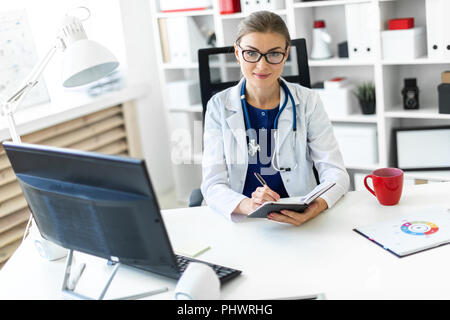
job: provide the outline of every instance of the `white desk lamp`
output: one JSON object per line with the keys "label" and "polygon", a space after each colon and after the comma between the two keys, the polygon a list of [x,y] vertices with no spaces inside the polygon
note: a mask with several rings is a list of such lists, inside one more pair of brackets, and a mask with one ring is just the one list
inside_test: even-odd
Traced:
{"label": "white desk lamp", "polygon": [[[87,36],[80,19],[73,16],[66,15],[62,23],[58,34],[55,43],[48,52],[32,70],[26,79],[22,87],[8,99],[6,101],[0,102],[1,106],[2,114],[7,117],[9,129],[13,143],[21,143],[20,137],[17,133],[14,117],[14,113],[27,95],[38,83],[38,79],[52,58],[58,50],[63,52],[62,85],[68,88],[84,85],[97,80],[105,76],[118,67],[119,63],[112,53],[107,49],[96,42],[87,39]],[[90,12],[88,8],[80,7],[88,12],[88,16],[83,21],[90,17]]]}

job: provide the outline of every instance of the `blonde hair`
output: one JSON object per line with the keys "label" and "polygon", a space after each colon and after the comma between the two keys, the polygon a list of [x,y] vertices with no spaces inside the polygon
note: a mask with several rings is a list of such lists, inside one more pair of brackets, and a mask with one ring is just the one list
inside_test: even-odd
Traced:
{"label": "blonde hair", "polygon": [[251,14],[239,23],[237,37],[235,43],[239,44],[242,37],[250,33],[255,32],[259,32],[263,33],[268,32],[272,32],[281,34],[286,40],[286,48],[290,45],[291,41],[290,35],[287,27],[285,23],[282,18],[278,15],[269,11],[258,11]]}

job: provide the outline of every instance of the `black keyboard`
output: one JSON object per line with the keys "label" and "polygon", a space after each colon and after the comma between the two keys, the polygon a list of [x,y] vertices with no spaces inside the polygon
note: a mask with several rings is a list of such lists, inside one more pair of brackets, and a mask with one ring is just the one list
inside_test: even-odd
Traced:
{"label": "black keyboard", "polygon": [[180,271],[182,274],[184,272],[190,262],[194,261],[195,262],[203,263],[209,266],[214,270],[218,277],[221,283],[222,284],[230,280],[239,275],[242,271],[235,269],[218,265],[195,259],[179,255],[175,255]]}

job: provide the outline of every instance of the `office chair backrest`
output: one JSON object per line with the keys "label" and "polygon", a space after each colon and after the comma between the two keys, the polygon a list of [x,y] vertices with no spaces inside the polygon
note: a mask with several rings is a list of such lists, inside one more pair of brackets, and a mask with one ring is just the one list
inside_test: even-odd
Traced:
{"label": "office chair backrest", "polygon": [[[226,47],[222,47],[199,49],[198,54],[200,87],[203,112],[203,121],[205,114],[208,101],[214,94],[232,86],[236,85],[239,81],[219,82],[221,83],[211,82],[210,63],[209,57],[212,55],[227,54],[234,54],[234,46],[228,46]],[[307,51],[305,39],[301,39],[297,39],[291,40],[291,61],[298,64],[297,65],[298,74],[294,75],[282,76],[289,82],[297,83],[305,87],[311,88]],[[295,47],[296,51],[296,58],[294,61],[292,58],[294,55],[292,51],[292,47]]]}

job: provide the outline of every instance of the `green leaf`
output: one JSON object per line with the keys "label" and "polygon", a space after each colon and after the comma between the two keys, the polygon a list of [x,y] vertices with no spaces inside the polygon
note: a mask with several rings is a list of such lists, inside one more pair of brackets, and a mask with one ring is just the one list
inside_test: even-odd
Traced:
{"label": "green leaf", "polygon": [[366,82],[357,86],[355,91],[353,91],[353,92],[357,98],[361,101],[375,101],[375,85],[371,82]]}

